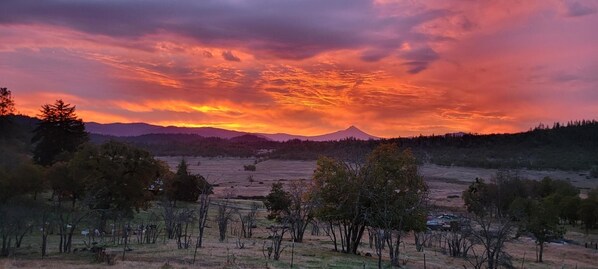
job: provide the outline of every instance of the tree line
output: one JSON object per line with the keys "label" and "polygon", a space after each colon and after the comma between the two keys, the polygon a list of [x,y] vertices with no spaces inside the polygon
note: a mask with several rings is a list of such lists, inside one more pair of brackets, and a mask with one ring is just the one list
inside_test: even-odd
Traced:
{"label": "tree line", "polygon": [[497,134],[481,135],[473,134],[421,136],[409,138],[398,138],[364,141],[350,138],[338,141],[311,141],[293,140],[282,142],[270,141],[264,138],[250,135],[234,139],[211,138],[185,134],[152,134],[135,137],[114,137],[98,135],[92,135],[92,141],[102,142],[112,139],[132,144],[150,151],[156,155],[169,156],[203,156],[208,157],[227,156],[246,157],[257,156],[276,159],[316,160],[321,156],[343,157],[349,151],[360,154],[363,158],[380,144],[395,143],[403,148],[410,148],[420,163],[503,169],[516,169],[520,168],[539,169],[591,170],[590,177],[598,177],[598,157],[595,153],[598,149],[598,122],[591,120],[571,121],[566,124],[555,123],[553,127],[540,126],[526,132],[511,134]]}
{"label": "tree line", "polygon": [[[437,239],[449,255],[463,258],[474,268],[512,266],[510,257],[504,248],[506,242],[522,235],[532,235],[539,248],[537,260],[541,262],[545,242],[563,237],[565,224],[582,225],[588,231],[598,226],[598,190],[592,190],[582,200],[578,190],[567,181],[546,178],[541,181],[526,180],[511,172],[500,172],[488,182],[477,178],[462,195],[469,214],[452,221],[441,231],[431,231],[426,224],[431,209],[427,202],[428,188],[418,172],[419,161],[414,153],[396,143],[350,140],[338,142],[347,144],[358,143],[360,147],[341,147],[332,155],[319,157],[311,180],[298,180],[286,185],[274,184],[264,202],[273,224],[267,227],[269,236],[263,246],[264,257],[278,259],[285,248],[285,240],[301,243],[309,226],[316,235],[321,230],[331,241],[335,251],[357,255],[365,237],[378,258],[378,268],[382,266],[385,251],[392,266],[401,266],[401,246],[407,233],[413,233],[417,251],[422,251]],[[225,240],[233,219],[238,219],[242,232],[237,241],[237,248],[244,248],[243,238],[250,238],[256,225],[258,204],[254,203],[250,210],[240,211],[231,206],[230,197],[211,203],[212,187],[203,176],[192,174],[186,161],[182,159],[174,173],[165,163],[155,159],[150,152],[126,143],[111,141],[95,144],[90,143],[83,121],[77,117],[75,106],[59,100],[42,107],[31,134],[26,136],[13,120],[14,102],[7,102],[0,119],[1,128],[6,131],[0,140],[2,151],[0,161],[0,256],[6,256],[21,246],[24,236],[39,228],[42,256],[46,255],[49,233],[59,234],[58,252],[72,252],[73,235],[84,227],[94,227],[88,233],[92,242],[123,246],[123,259],[133,239],[140,243],[155,243],[160,232],[164,230],[164,238],[176,240],[178,249],[195,248],[194,260],[202,243],[211,204],[216,205],[214,221],[220,241]],[[161,214],[152,216],[144,223],[135,223],[134,218],[138,211],[157,205]],[[177,206],[177,201],[191,202],[191,206]],[[303,141],[289,141],[290,144],[311,144]],[[31,138],[31,143],[22,143],[23,137]],[[12,100],[7,89],[4,100]]]}
{"label": "tree line", "polygon": [[[423,136],[364,141],[350,138],[337,141],[313,141],[291,140],[283,142],[272,141],[253,135],[248,135],[227,139],[186,134],[151,134],[133,137],[118,137],[94,134],[88,134],[89,142],[99,145],[111,141],[119,141],[145,150],[157,156],[201,156],[210,157],[225,156],[248,157],[257,156],[262,158],[309,160],[316,160],[321,156],[329,156],[341,158],[349,153],[364,157],[380,144],[394,143],[403,148],[410,148],[419,163],[505,169],[529,168],[534,169],[589,170],[588,177],[598,177],[598,137],[598,122],[594,120],[583,120],[564,123],[555,123],[551,126],[541,124],[525,132],[510,134],[492,134],[484,135],[460,133],[456,134]],[[2,118],[13,120],[12,133],[21,133],[13,137],[15,142],[28,147],[31,138],[32,130],[38,127],[39,119],[22,116],[12,115],[9,111],[14,108],[14,102],[9,97],[3,97],[1,110],[6,115]],[[60,147],[64,145],[47,143],[47,147]],[[9,96],[7,88],[2,88],[3,96]],[[47,153],[53,149],[47,148]]]}
{"label": "tree line", "polygon": [[[150,208],[159,199],[162,203],[164,220],[170,218],[167,211],[176,207],[176,200],[195,202],[203,195],[203,211],[207,209],[208,195],[212,193],[212,187],[203,177],[189,173],[185,161],[181,162],[176,173],[171,172],[167,164],[156,159],[148,151],[116,141],[108,141],[99,145],[90,143],[83,120],[77,117],[75,106],[60,100],[41,106],[39,120],[30,121],[31,133],[27,133],[18,118],[13,115],[16,109],[10,90],[1,88],[0,125],[1,132],[0,143],[0,235],[1,246],[0,256],[6,256],[20,246],[24,236],[40,228],[41,248],[42,257],[46,255],[48,235],[55,232],[60,235],[59,252],[72,252],[72,237],[84,223],[88,227],[94,227],[93,235],[115,234],[116,229],[128,236],[131,229],[130,222],[139,210]],[[175,214],[174,227],[170,227],[171,237],[178,233],[181,239],[180,218],[183,212],[170,212]],[[30,139],[29,143],[23,139]]]}

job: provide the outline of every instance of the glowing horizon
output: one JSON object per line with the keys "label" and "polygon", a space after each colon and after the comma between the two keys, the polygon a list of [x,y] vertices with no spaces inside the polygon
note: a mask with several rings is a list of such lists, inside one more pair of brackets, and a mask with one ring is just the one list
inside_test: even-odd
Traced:
{"label": "glowing horizon", "polygon": [[391,137],[465,132],[478,133],[509,133],[527,130],[535,125],[582,119],[595,119],[598,111],[598,37],[593,26],[598,24],[598,1],[553,0],[543,1],[448,1],[434,0],[425,2],[381,0],[319,1],[309,0],[278,3],[265,0],[183,1],[43,1],[4,0],[0,4],[0,86],[11,89],[19,113],[35,116],[41,105],[60,99],[77,106],[77,114],[85,120],[102,123],[121,122],[143,122],[162,126],[213,127],[249,132],[318,135],[345,129],[353,125],[374,136]]}

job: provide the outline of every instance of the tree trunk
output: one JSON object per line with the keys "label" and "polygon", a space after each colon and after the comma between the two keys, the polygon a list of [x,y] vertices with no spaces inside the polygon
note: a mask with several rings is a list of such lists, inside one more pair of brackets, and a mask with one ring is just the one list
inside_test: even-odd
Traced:
{"label": "tree trunk", "polygon": [[337,241],[336,234],[335,230],[334,225],[332,222],[328,222],[329,228],[329,235],[331,238],[333,242],[334,246],[334,250],[337,252],[338,252]]}
{"label": "tree trunk", "polygon": [[398,267],[400,266],[400,262],[399,258],[400,250],[401,234],[397,230],[396,235],[396,242],[393,243],[393,234],[396,233],[391,230],[389,230],[387,231],[386,231],[389,236],[387,240],[388,245],[389,249],[389,253],[392,267],[393,266],[397,266]]}

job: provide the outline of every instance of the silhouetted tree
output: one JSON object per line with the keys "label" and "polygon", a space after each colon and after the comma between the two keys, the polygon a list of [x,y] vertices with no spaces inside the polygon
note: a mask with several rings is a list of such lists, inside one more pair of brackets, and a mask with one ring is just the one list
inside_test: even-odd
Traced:
{"label": "silhouetted tree", "polygon": [[498,197],[495,184],[486,184],[482,179],[477,179],[464,191],[462,196],[468,211],[473,214],[472,219],[471,236],[475,241],[481,245],[483,252],[481,253],[476,252],[476,247],[472,248],[473,259],[467,259],[476,268],[481,268],[481,265],[485,263],[488,269],[494,269],[501,265],[506,265],[510,264],[510,258],[504,250],[505,243],[510,239],[509,235],[514,227],[512,223],[508,218],[497,213],[498,201]]}
{"label": "silhouetted tree", "polygon": [[47,166],[52,164],[58,160],[60,154],[72,154],[80,145],[88,140],[88,134],[85,130],[85,126],[82,120],[78,118],[75,112],[75,107],[65,103],[61,100],[57,100],[54,104],[47,104],[42,106],[41,112],[40,116],[41,120],[35,129],[32,140],[35,144],[34,155],[34,161],[39,164]]}
{"label": "silhouetted tree", "polygon": [[148,188],[157,178],[160,165],[149,152],[117,142],[110,142],[99,146],[87,145],[78,151],[70,162],[74,179],[85,181],[85,190],[86,196],[94,198],[86,202],[90,208],[100,212],[103,226],[107,216],[118,216],[123,217],[132,216],[133,211],[148,207],[153,197]]}
{"label": "silhouetted tree", "polygon": [[217,214],[216,217],[216,221],[218,226],[219,236],[219,241],[222,242],[226,239],[226,236],[229,222],[234,212],[234,210],[231,206],[230,198],[233,197],[231,193],[226,195],[225,199],[219,201]]}
{"label": "silhouetted tree", "polygon": [[15,106],[11,91],[6,88],[1,88],[0,86],[0,117],[6,116],[12,114],[15,110]]}
{"label": "silhouetted tree", "polygon": [[57,162],[50,167],[47,172],[46,177],[50,184],[53,191],[54,196],[58,199],[58,203],[61,204],[63,200],[67,199],[71,201],[72,206],[74,209],[76,201],[80,199],[84,196],[85,190],[85,181],[79,178],[74,178],[72,170],[69,166],[69,163],[61,162]]}
{"label": "silhouetted tree", "polygon": [[583,223],[586,233],[588,233],[590,229],[596,228],[598,223],[598,200],[594,199],[591,195],[588,195],[588,198],[582,200],[579,207],[578,212],[580,219]]}
{"label": "silhouetted tree", "polygon": [[15,111],[14,102],[12,96],[11,91],[6,88],[0,88],[0,139],[8,138],[11,134],[12,121],[9,116]]}
{"label": "silhouetted tree", "polygon": [[177,200],[181,201],[194,202],[198,200],[199,195],[205,192],[212,193],[212,187],[203,176],[191,174],[188,170],[188,165],[187,163],[183,158],[177,167],[177,172],[166,184],[166,195],[175,205]]}

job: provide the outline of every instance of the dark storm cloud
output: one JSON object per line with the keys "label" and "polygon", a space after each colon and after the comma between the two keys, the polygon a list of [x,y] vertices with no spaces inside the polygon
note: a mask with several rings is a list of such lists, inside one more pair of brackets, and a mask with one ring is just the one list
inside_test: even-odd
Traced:
{"label": "dark storm cloud", "polygon": [[592,3],[589,1],[565,1],[566,10],[568,16],[575,17],[583,16],[592,14],[597,12],[597,10],[596,6],[591,6]]}
{"label": "dark storm cloud", "polygon": [[222,54],[223,59],[227,60],[228,61],[239,62],[241,61],[239,57],[235,56],[231,51],[223,51]]}
{"label": "dark storm cloud", "polygon": [[400,57],[408,61],[403,64],[408,67],[408,73],[415,74],[427,69],[430,63],[439,59],[439,54],[432,49],[428,47],[421,47],[421,48],[409,50],[400,54]]}
{"label": "dark storm cloud", "polygon": [[383,50],[369,50],[362,53],[362,54],[360,58],[362,61],[369,62],[376,62],[388,56],[388,52]]}
{"label": "dark storm cloud", "polygon": [[[411,33],[412,28],[422,23],[446,14],[443,10],[435,10],[401,16],[379,16],[382,9],[370,1],[361,0],[299,1],[280,1],[266,0],[244,1],[183,1],[179,0],[167,1],[150,0],[146,1],[133,0],[127,1],[65,1],[3,0],[0,4],[0,24],[35,24],[61,26],[89,33],[121,38],[134,39],[164,31],[190,37],[201,43],[209,45],[248,48],[265,57],[276,57],[288,59],[302,59],[311,57],[325,51],[340,49],[351,49],[372,46],[376,46],[376,53],[364,54],[363,61],[376,61],[401,45],[400,38],[408,38],[415,42],[425,41],[426,35]],[[392,32],[394,36],[376,34],[376,31]]]}

